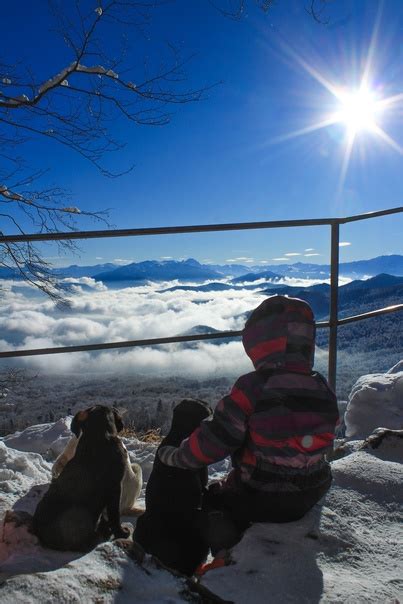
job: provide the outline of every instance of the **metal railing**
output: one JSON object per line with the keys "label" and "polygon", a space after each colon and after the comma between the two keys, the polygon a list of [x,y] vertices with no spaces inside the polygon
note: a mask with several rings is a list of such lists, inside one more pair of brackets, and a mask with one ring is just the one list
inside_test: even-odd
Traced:
{"label": "metal railing", "polygon": [[[338,326],[393,312],[403,310],[403,303],[354,316],[339,319],[338,314],[340,225],[349,223],[403,212],[403,207],[397,207],[348,217],[333,218],[269,221],[164,227],[67,232],[26,234],[0,236],[0,243],[19,243],[28,242],[73,240],[103,238],[145,236],[175,234],[230,231],[317,226],[331,226],[330,299],[329,321],[317,322],[317,328],[329,328],[328,381],[334,389],[336,382],[337,356],[337,332]],[[237,337],[241,335],[242,331],[226,331],[206,334],[157,338],[116,342],[47,348],[19,350],[0,352],[0,358],[7,358],[27,356],[113,349],[183,342],[220,339]]]}

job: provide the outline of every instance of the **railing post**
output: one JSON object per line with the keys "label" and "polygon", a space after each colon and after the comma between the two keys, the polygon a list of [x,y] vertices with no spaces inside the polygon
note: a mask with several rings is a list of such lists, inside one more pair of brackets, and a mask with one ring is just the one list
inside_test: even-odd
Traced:
{"label": "railing post", "polygon": [[331,266],[330,285],[331,289],[330,302],[330,320],[329,345],[328,368],[328,380],[331,387],[335,390],[336,386],[337,358],[337,340],[338,318],[338,291],[339,269],[339,222],[333,222],[331,226]]}

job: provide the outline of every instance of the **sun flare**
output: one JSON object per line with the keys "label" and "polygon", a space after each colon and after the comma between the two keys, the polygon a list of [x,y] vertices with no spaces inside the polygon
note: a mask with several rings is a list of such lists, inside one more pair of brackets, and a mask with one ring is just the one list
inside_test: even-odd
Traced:
{"label": "sun flare", "polygon": [[[378,82],[376,87],[372,87],[371,82],[375,81],[375,75],[372,68],[372,62],[375,49],[376,29],[369,49],[365,65],[355,88],[346,88],[333,81],[298,53],[293,51],[289,46],[284,46],[285,52],[305,71],[329,93],[330,98],[333,102],[328,104],[329,110],[318,115],[318,119],[305,126],[272,139],[270,144],[283,142],[299,137],[305,136],[337,125],[343,127],[346,133],[342,143],[341,166],[338,187],[338,195],[342,192],[354,149],[360,138],[361,157],[364,157],[363,150],[376,139],[382,142],[401,155],[403,155],[403,147],[383,129],[382,122],[385,114],[394,111],[403,104],[403,93],[399,91],[395,94],[390,96],[384,96],[385,86]],[[345,79],[351,79],[351,74],[346,70]]]}
{"label": "sun flare", "polygon": [[373,131],[377,128],[376,119],[379,112],[379,107],[374,93],[368,89],[362,88],[352,92],[343,92],[339,94],[340,104],[340,108],[335,115],[335,121],[345,124],[350,135],[354,135],[361,131]]}

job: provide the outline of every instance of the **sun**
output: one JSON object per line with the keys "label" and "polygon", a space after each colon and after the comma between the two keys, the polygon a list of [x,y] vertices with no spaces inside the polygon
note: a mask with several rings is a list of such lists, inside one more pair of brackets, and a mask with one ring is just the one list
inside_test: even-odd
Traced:
{"label": "sun", "polygon": [[[395,110],[403,104],[403,92],[399,91],[391,96],[384,96],[385,86],[378,80],[376,88],[370,84],[376,80],[372,65],[373,57],[376,50],[375,45],[377,27],[369,48],[367,57],[361,73],[355,76],[357,83],[356,87],[348,88],[334,82],[321,72],[301,55],[288,46],[284,46],[285,53],[324,88],[329,94],[328,112],[319,114],[317,120],[303,127],[272,139],[270,144],[279,143],[298,137],[309,135],[317,131],[338,125],[344,127],[346,134],[343,140],[340,175],[337,190],[338,195],[342,193],[351,158],[356,144],[360,139],[361,156],[364,157],[363,151],[372,139],[378,139],[398,153],[403,156],[403,147],[396,141],[383,129],[382,124],[384,114]],[[347,69],[344,77],[351,80],[352,71]]]}
{"label": "sun", "polygon": [[335,113],[334,118],[336,122],[345,124],[349,135],[354,136],[358,133],[364,131],[370,131],[375,132],[377,128],[376,118],[379,114],[380,110],[375,94],[372,91],[365,88],[361,88],[357,90],[348,92],[341,92],[337,95],[340,101],[340,109]]}

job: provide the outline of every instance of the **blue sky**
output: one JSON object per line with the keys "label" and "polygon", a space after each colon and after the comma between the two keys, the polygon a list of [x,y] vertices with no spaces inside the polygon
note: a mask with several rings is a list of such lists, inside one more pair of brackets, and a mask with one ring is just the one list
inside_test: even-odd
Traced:
{"label": "blue sky", "polygon": [[[163,40],[179,43],[185,55],[195,54],[187,69],[190,85],[199,86],[222,82],[210,90],[205,101],[177,107],[170,125],[160,128],[134,127],[123,120],[114,122],[114,132],[128,145],[106,162],[114,170],[136,163],[135,171],[118,179],[106,179],[94,167],[67,150],[40,144],[32,150],[32,165],[50,167],[47,179],[71,190],[76,205],[84,209],[111,208],[110,221],[117,228],[336,216],[349,215],[402,205],[403,100],[392,103],[376,115],[376,122],[387,138],[364,128],[356,133],[347,168],[342,172],[346,149],[347,128],[344,121],[289,139],[287,134],[311,127],[339,111],[340,103],[322,82],[349,90],[358,89],[373,41],[368,83],[377,100],[403,94],[403,5],[401,0],[339,0],[330,4],[325,14],[329,25],[318,24],[306,13],[304,0],[279,0],[266,16],[250,2],[247,15],[239,22],[224,18],[206,2],[178,0],[158,8],[147,40],[133,39],[133,62],[160,47]],[[194,257],[201,261],[222,262],[239,259],[282,264],[284,260],[328,262],[329,230],[322,228],[274,231],[107,240],[98,240],[80,244],[81,256],[56,258],[53,246],[46,246],[43,252],[57,264],[90,264],[117,260],[121,263],[146,259]],[[18,50],[20,58],[38,67],[46,79],[67,63],[68,53],[52,32],[46,3],[24,1],[2,7],[2,20],[8,25],[0,43],[0,55],[9,57],[16,39],[25,40]],[[402,252],[403,216],[362,222],[342,229],[342,240],[351,244],[341,247],[341,261]],[[82,228],[98,228],[95,224],[82,221]],[[115,47],[113,39],[104,43]]]}

